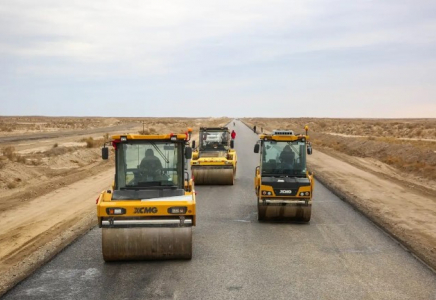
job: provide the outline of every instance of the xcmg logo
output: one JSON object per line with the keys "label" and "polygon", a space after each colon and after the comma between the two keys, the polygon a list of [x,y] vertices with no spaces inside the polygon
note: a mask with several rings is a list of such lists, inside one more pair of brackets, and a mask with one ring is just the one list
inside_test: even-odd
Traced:
{"label": "xcmg logo", "polygon": [[292,194],[292,190],[280,190],[280,192],[278,193],[283,194]]}
{"label": "xcmg logo", "polygon": [[134,214],[148,214],[152,213],[154,214],[158,212],[157,207],[142,207],[138,208],[134,208]]}

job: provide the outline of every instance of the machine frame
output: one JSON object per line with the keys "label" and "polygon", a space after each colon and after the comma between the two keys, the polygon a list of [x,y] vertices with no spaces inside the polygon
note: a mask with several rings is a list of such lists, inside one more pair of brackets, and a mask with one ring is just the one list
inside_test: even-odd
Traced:
{"label": "machine frame", "polygon": [[[112,137],[111,143],[115,151],[115,179],[111,189],[102,192],[96,201],[98,224],[102,229],[102,241],[103,257],[105,261],[122,260],[163,259],[180,258],[189,260],[192,256],[192,226],[196,226],[196,200],[193,180],[190,173],[188,160],[193,155],[188,143],[191,134],[190,130],[187,134],[144,135],[116,135]],[[118,181],[118,152],[123,143],[140,144],[150,144],[154,142],[165,142],[178,144],[181,152],[181,167],[177,172],[183,179],[182,183],[166,188],[148,187],[120,188]],[[102,149],[102,158],[107,160],[109,151],[106,145]]]}
{"label": "machine frame", "polygon": [[[193,141],[192,148],[196,148],[192,155],[191,166],[193,174],[196,184],[216,184],[233,185],[235,180],[237,165],[237,154],[234,148],[234,140],[231,139],[228,127],[200,127],[199,136],[200,141],[198,147],[195,147],[195,141]],[[206,149],[201,147],[203,136],[206,132],[226,132],[227,138],[225,147],[213,149],[213,148]]]}
{"label": "machine frame", "polygon": [[[314,182],[313,173],[307,170],[307,164],[305,159],[306,152],[309,156],[312,152],[312,148],[307,134],[308,128],[306,125],[306,134],[295,134],[291,131],[277,130],[270,134],[261,134],[254,148],[254,153],[260,153],[260,163],[255,170],[254,185],[257,198],[258,214],[258,220],[272,220],[309,222],[311,217],[311,211]],[[265,151],[265,144],[270,142],[285,143],[292,145],[299,144],[304,146],[304,165],[302,162],[298,172],[291,167],[283,170],[283,174],[276,173],[270,174],[262,171],[268,162],[264,161]],[[301,159],[303,159],[301,151],[300,152]]]}

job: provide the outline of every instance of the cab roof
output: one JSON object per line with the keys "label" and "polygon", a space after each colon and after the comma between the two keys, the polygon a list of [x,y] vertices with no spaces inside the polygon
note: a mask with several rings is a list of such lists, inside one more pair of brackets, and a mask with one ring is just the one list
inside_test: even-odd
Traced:
{"label": "cab roof", "polygon": [[218,131],[227,131],[229,130],[228,127],[200,127],[200,130],[215,131],[215,130]]}
{"label": "cab roof", "polygon": [[161,140],[165,141],[166,140],[170,141],[179,140],[179,141],[188,139],[188,135],[186,134],[175,134],[171,133],[169,134],[155,134],[149,135],[133,134],[117,135],[113,135],[111,140],[118,141],[116,140],[121,141],[125,136],[126,140],[135,140],[137,141],[140,140]]}
{"label": "cab roof", "polygon": [[293,141],[305,139],[306,141],[309,140],[309,136],[307,135],[300,134],[288,135],[284,135],[266,134],[262,134],[259,136],[260,140],[265,140],[284,141]]}

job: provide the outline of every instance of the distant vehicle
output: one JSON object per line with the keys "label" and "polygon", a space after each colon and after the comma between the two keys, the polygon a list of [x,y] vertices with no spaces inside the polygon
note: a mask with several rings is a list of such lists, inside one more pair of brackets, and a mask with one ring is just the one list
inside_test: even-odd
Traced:
{"label": "distant vehicle", "polygon": [[[237,155],[234,149],[234,142],[230,137],[230,133],[228,127],[217,127],[213,128],[207,127],[201,127],[199,134],[199,143],[198,148],[193,153],[191,163],[192,172],[196,184],[226,184],[233,185],[236,173],[237,159]],[[193,141],[192,148],[195,148],[195,141]]]}

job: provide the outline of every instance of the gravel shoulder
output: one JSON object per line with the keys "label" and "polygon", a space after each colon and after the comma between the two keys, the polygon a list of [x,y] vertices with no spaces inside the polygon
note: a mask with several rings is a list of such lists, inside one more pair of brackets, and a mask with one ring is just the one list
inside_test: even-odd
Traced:
{"label": "gravel shoulder", "polygon": [[86,232],[96,224],[95,213],[95,199],[101,191],[108,188],[113,177],[113,170],[110,169],[93,176],[56,190],[27,202],[14,209],[8,210],[0,215],[0,224],[3,232],[0,236],[0,242],[2,246],[0,250],[0,295],[9,289],[56,254],[75,239]]}

